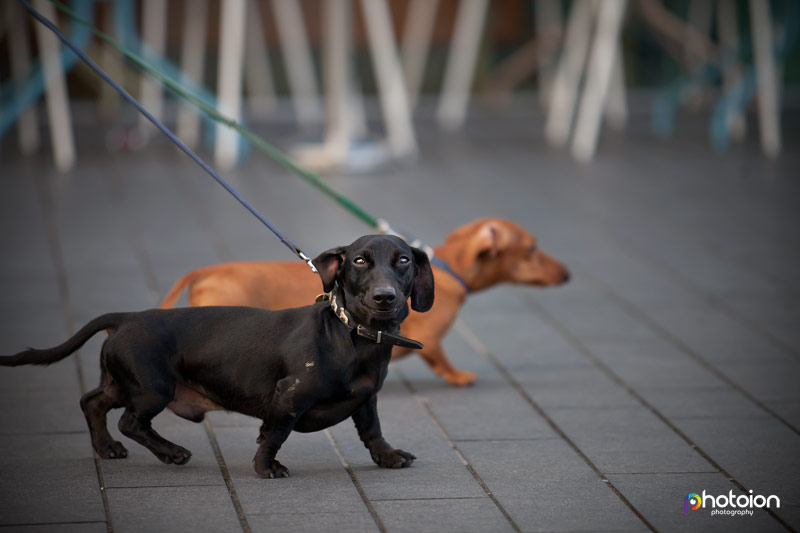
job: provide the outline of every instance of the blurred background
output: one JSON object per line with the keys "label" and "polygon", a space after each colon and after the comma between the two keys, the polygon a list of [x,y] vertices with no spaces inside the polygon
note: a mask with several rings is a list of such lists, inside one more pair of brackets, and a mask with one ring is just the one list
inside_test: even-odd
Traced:
{"label": "blurred background", "polygon": [[[0,384],[0,526],[51,530],[514,531],[792,531],[800,530],[799,441],[800,437],[800,209],[800,2],[791,0],[74,0],[64,3],[36,0],[32,4],[310,256],[377,230],[377,218],[433,247],[479,216],[510,219],[535,235],[542,250],[566,264],[573,277],[564,287],[500,286],[471,295],[443,344],[456,368],[478,374],[474,387],[450,387],[415,355],[393,364],[379,399],[386,438],[420,457],[412,468],[390,473],[375,468],[348,422],[323,433],[292,435],[282,451],[294,476],[277,484],[254,478],[251,463],[259,421],[218,412],[201,426],[162,413],[154,422],[160,432],[195,452],[188,467],[168,468],[133,443],[127,461],[96,461],[77,399],[99,380],[100,334],[76,355],[48,368],[3,368]],[[13,0],[0,1],[0,353],[55,345],[100,313],[156,307],[172,284],[189,270],[226,260],[295,260],[270,232]],[[782,507],[750,517],[711,517],[702,510],[683,513],[687,493],[776,494]],[[305,181],[311,171],[352,203],[347,208]],[[217,123],[225,117],[237,120],[251,141]],[[100,39],[90,27],[109,34],[119,47]]]}

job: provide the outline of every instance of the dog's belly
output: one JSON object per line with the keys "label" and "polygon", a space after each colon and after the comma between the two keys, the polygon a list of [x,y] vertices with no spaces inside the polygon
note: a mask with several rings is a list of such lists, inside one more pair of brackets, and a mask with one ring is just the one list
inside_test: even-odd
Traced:
{"label": "dog's belly", "polygon": [[192,421],[199,422],[203,420],[203,416],[205,412],[215,410],[224,410],[224,408],[200,392],[186,386],[178,384],[176,387],[174,399],[166,406],[177,415]]}
{"label": "dog's belly", "polygon": [[341,422],[349,417],[362,405],[365,400],[362,396],[333,403],[320,404],[306,411],[297,421],[293,430],[304,433],[319,431],[325,429]]}

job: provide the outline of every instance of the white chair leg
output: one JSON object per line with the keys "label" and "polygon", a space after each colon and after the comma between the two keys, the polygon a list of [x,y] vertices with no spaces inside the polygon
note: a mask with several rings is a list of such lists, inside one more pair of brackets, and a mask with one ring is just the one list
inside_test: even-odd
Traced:
{"label": "white chair leg", "polygon": [[[553,32],[555,28],[560,28],[562,24],[561,8],[563,3],[559,0],[539,0],[534,3],[536,31],[537,39]],[[550,100],[550,91],[552,87],[555,70],[555,65],[553,49],[542,45],[539,50],[538,69],[539,91],[539,98],[541,106],[545,108]]]}
{"label": "white chair leg", "polygon": [[545,136],[548,142],[555,146],[564,146],[568,142],[576,102],[581,80],[581,76],[588,52],[595,6],[595,0],[585,0],[573,3],[567,24],[563,49],[551,90],[551,96],[545,130]]}
{"label": "white chair leg", "polygon": [[444,77],[444,82],[437,113],[437,119],[441,127],[450,130],[455,130],[461,127],[465,121],[470,92],[476,64],[478,52],[488,6],[488,0],[461,0],[456,17],[455,27]]}
{"label": "white chair leg", "polygon": [[[69,105],[64,74],[61,63],[57,38],[51,31],[41,24],[36,24],[35,27],[40,54],[46,91],[46,102],[50,126],[51,141],[53,146],[55,166],[59,171],[67,171],[74,165],[76,157]],[[38,11],[51,21],[57,20],[54,6],[47,0],[34,0],[34,5]]]}
{"label": "white chair leg", "polygon": [[309,44],[300,4],[297,0],[273,0],[277,31],[286,68],[289,87],[298,125],[302,128],[321,123],[324,115],[319,94],[319,89],[314,72]]}
{"label": "white chair leg", "polygon": [[348,73],[350,36],[352,9],[351,0],[326,0],[324,9],[325,31],[324,38],[325,46],[323,51],[326,109],[325,153],[330,160],[337,162],[344,161],[352,139],[352,132],[350,110],[350,94],[349,87],[350,77]]}
{"label": "white chair leg", "polygon": [[628,112],[626,96],[625,78],[623,60],[621,49],[618,49],[615,59],[612,74],[611,83],[604,110],[607,124],[613,129],[618,130],[622,130],[627,122]]}
{"label": "white chair leg", "polygon": [[385,0],[362,0],[362,8],[365,19],[368,38],[370,44],[373,67],[379,87],[379,95],[388,138],[388,143],[393,154],[398,157],[413,156],[418,152],[407,96],[406,87],[398,55],[389,11]]}
{"label": "white chair leg", "polygon": [[[218,71],[217,98],[220,112],[239,121],[241,114],[243,61],[246,13],[246,7],[245,0],[227,0],[221,3],[221,26]],[[224,170],[232,168],[237,160],[238,133],[219,123],[216,128],[215,159],[218,166]]]}
{"label": "white chair leg", "polygon": [[269,54],[264,36],[263,21],[257,0],[247,0],[247,14],[246,33],[247,52],[245,56],[245,83],[248,94],[248,110],[251,117],[258,119],[265,119],[275,107],[274,86],[269,66]]}
{"label": "white chair leg", "polygon": [[781,151],[781,140],[779,116],[778,80],[773,52],[773,37],[769,9],[769,3],[765,0],[750,0],[750,9],[753,38],[755,67],[758,85],[757,94],[757,100],[762,151],[769,157],[773,158],[778,156]]}
{"label": "white chair leg", "polygon": [[596,32],[588,64],[587,76],[578,113],[572,147],[572,155],[581,162],[588,162],[593,158],[596,148],[603,110],[610,87],[615,62],[619,53],[619,44],[623,20],[625,12],[626,0],[604,0],[598,4]]}
{"label": "white chair leg", "polygon": [[[181,70],[183,77],[194,82],[202,85],[206,52],[206,39],[209,7],[208,0],[193,0],[192,4],[185,4],[183,36],[181,55]],[[176,128],[178,137],[188,146],[192,148],[196,147],[200,140],[200,116],[194,106],[183,103],[178,107]]]}
{"label": "white chair leg", "polygon": [[[11,73],[12,77],[19,87],[29,72],[31,64],[31,53],[28,34],[27,15],[23,13],[16,2],[5,2],[3,5],[5,18],[9,33]],[[20,150],[22,154],[29,155],[35,152],[40,145],[40,137],[38,128],[36,106],[31,106],[19,116],[17,126]]]}
{"label": "white chair leg", "polygon": [[[166,47],[167,4],[167,0],[144,0],[142,14],[143,19],[142,42],[147,48],[146,52],[151,53],[159,57],[163,57]],[[163,91],[160,83],[149,76],[144,74],[140,76],[141,104],[156,118],[161,120],[163,112]],[[152,132],[152,125],[146,117],[140,114],[139,119],[141,133],[146,140]]]}
{"label": "white chair leg", "polygon": [[403,32],[401,53],[404,75],[408,92],[409,105],[412,110],[416,107],[422,82],[436,15],[439,0],[410,0]]}

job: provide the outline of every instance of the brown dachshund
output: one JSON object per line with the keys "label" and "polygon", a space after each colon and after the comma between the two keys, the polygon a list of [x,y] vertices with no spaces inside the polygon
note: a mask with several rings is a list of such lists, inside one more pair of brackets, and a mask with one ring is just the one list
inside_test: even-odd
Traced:
{"label": "brown dachshund", "polygon": [[[452,366],[441,344],[442,340],[455,320],[459,309],[470,292],[482,290],[500,283],[520,283],[538,286],[560,285],[569,280],[570,275],[564,265],[539,249],[535,238],[514,222],[502,219],[480,219],[459,228],[448,236],[445,243],[435,248],[435,256],[449,266],[450,272],[437,267],[434,261],[435,297],[432,309],[424,315],[412,311],[402,325],[401,334],[424,343],[424,348],[418,352],[432,369],[449,383],[461,386],[471,384],[477,378],[473,372],[459,370]],[[161,308],[171,308],[187,285],[190,306],[243,305],[276,310],[307,305],[320,293],[320,279],[302,262],[264,262],[234,262],[208,266],[189,272],[174,285],[162,303]],[[395,347],[392,354],[393,359],[408,355],[412,350]]]}

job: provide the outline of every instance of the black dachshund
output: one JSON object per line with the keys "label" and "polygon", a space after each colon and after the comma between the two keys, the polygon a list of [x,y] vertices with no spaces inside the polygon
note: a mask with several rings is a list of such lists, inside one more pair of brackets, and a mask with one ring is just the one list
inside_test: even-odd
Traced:
{"label": "black dachshund", "polygon": [[408,297],[415,311],[427,311],[433,304],[433,276],[426,254],[393,236],[364,236],[348,246],[326,251],[313,260],[321,276],[326,296],[312,306],[276,311],[244,307],[203,307],[106,314],[91,321],[62,345],[46,350],[29,349],[13,356],[0,356],[0,365],[50,364],[67,357],[101,329],[110,333],[101,351],[102,383],[80,399],[96,453],[103,459],[126,458],[127,450],[107,432],[106,415],[111,408],[125,407],[118,429],[125,435],[148,448],[164,463],[184,464],[192,457],[189,451],[161,437],[151,426],[151,420],[166,407],[182,417],[200,423],[206,411],[220,409],[239,412],[262,420],[254,468],[263,477],[288,477],[288,470],[274,458],[291,431],[309,432],[321,430],[352,416],[360,437],[377,465],[391,468],[408,467],[415,458],[413,454],[391,447],[382,436],[375,399],[385,379],[393,345],[420,348],[421,344],[395,334],[408,314]]}

